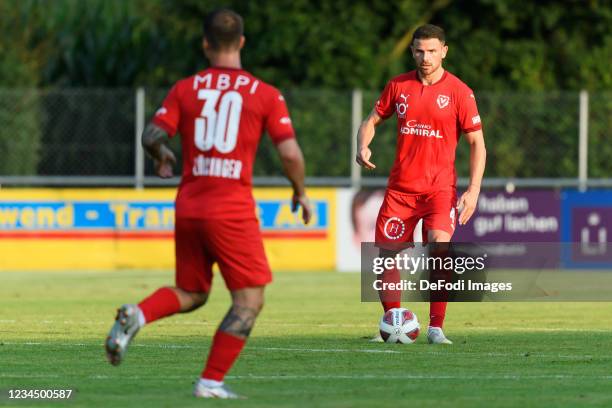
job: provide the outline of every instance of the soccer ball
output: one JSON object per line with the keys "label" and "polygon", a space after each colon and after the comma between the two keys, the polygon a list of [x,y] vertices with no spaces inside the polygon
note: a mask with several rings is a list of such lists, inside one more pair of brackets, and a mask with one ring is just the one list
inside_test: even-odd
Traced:
{"label": "soccer ball", "polygon": [[386,343],[399,343],[410,344],[415,341],[419,334],[420,326],[416,314],[404,308],[394,308],[387,311],[382,317],[380,323],[380,334]]}

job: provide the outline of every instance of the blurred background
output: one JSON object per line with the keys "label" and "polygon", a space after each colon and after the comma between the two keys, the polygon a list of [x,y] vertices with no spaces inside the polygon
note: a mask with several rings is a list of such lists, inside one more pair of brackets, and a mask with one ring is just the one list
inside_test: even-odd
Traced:
{"label": "blurred background", "polygon": [[[450,50],[445,65],[475,90],[484,122],[489,152],[487,178],[578,178],[579,162],[580,90],[589,92],[587,177],[604,178],[612,174],[612,143],[607,143],[612,122],[612,10],[609,2],[587,0],[522,2],[498,0],[460,1],[271,1],[224,3],[244,16],[247,41],[243,58],[245,68],[284,90],[308,161],[309,177],[348,178],[351,167],[352,105],[355,90],[361,90],[359,116],[366,114],[389,77],[414,68],[407,45],[416,26],[428,22],[445,26]],[[0,123],[0,146],[7,155],[0,165],[3,184],[20,183],[9,176],[41,176],[27,182],[70,184],[70,179],[42,179],[51,176],[105,176],[104,184],[133,184],[136,157],[134,135],[138,120],[148,120],[173,82],[207,66],[201,50],[202,17],[219,4],[198,0],[54,0],[6,0],[0,3]],[[374,150],[379,166],[373,176],[386,176],[393,161],[395,124],[391,122],[376,140]],[[256,163],[257,176],[278,176],[278,163],[267,142],[261,152],[265,159]],[[467,175],[466,149],[459,151],[459,174]],[[138,90],[143,90],[143,111],[138,111]],[[328,151],[333,151],[335,160],[329,161]]]}
{"label": "blurred background", "polygon": [[[146,160],[138,141],[143,128],[174,82],[208,66],[201,51],[202,21],[206,13],[219,6],[231,7],[244,17],[246,41],[242,66],[284,92],[307,163],[307,176],[319,211],[314,226],[306,227],[286,213],[287,191],[270,187],[286,186],[277,157],[264,137],[254,171],[262,227],[273,265],[283,269],[358,269],[354,262],[339,266],[344,258],[353,258],[359,241],[355,198],[360,189],[383,189],[395,154],[395,120],[385,122],[372,145],[377,169],[364,175],[353,163],[355,130],[390,77],[414,68],[408,48],[413,29],[427,22],[446,28],[449,53],[444,66],[474,89],[483,122],[488,154],[483,195],[485,200],[464,239],[535,240],[594,240],[611,223],[612,153],[612,7],[608,1],[586,0],[546,1],[477,0],[333,1],[284,0],[211,2],[198,0],[5,0],[0,3],[0,123],[0,233],[1,269],[38,268],[43,265],[23,258],[23,250],[57,254],[57,246],[66,244],[64,255],[53,255],[60,268],[110,268],[151,266],[133,261],[157,243],[164,260],[149,264],[171,268],[171,223],[155,223],[154,212],[170,208],[178,178],[163,181],[154,177],[150,160]],[[107,256],[74,255],[74,239],[111,247]],[[466,143],[461,143],[456,157],[460,188],[466,185],[469,158]],[[525,200],[522,228],[512,229],[505,218],[512,209],[512,200]],[[373,205],[366,219],[376,218],[377,205]],[[327,254],[313,261],[311,251]],[[297,251],[299,260],[282,258]],[[126,211],[118,211],[115,203],[124,203]],[[557,228],[540,226],[540,218]],[[502,216],[500,231],[496,225],[497,216]],[[354,241],[353,249],[340,248]],[[172,144],[178,154],[178,138]]]}

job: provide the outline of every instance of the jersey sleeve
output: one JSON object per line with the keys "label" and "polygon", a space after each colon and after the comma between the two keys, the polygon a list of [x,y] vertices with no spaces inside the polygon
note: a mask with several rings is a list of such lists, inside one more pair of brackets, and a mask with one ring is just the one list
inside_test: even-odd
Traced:
{"label": "jersey sleeve", "polygon": [[380,116],[384,119],[386,119],[392,115],[395,111],[395,99],[393,82],[391,81],[387,83],[375,105],[375,110],[379,116]]}
{"label": "jersey sleeve", "polygon": [[458,119],[461,130],[465,133],[473,132],[482,129],[481,121],[473,91],[467,87],[460,92],[458,106]]}
{"label": "jersey sleeve", "polygon": [[285,140],[296,137],[285,100],[280,91],[274,90],[271,94],[268,104],[268,112],[265,121],[265,128],[271,139],[275,145]]}
{"label": "jersey sleeve", "polygon": [[180,107],[177,88],[179,87],[175,84],[169,92],[162,104],[162,105],[156,112],[152,121],[152,123],[166,131],[171,138],[177,133],[180,119]]}

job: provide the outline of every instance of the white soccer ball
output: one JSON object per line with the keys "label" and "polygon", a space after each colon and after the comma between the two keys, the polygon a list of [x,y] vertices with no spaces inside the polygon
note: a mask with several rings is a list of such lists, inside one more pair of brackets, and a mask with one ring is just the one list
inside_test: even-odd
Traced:
{"label": "white soccer ball", "polygon": [[410,344],[414,342],[419,334],[420,326],[416,314],[405,308],[394,308],[387,311],[382,317],[380,323],[380,334],[386,343],[397,343]]}

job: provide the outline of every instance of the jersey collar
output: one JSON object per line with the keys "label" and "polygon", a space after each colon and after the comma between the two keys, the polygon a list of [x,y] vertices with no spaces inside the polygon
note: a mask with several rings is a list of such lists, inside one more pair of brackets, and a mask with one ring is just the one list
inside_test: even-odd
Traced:
{"label": "jersey collar", "polygon": [[436,82],[430,85],[426,85],[421,81],[419,77],[418,70],[415,70],[415,78],[416,80],[421,86],[429,88],[434,87],[444,82],[448,75],[449,74],[447,70],[444,70],[444,72],[441,78]]}

